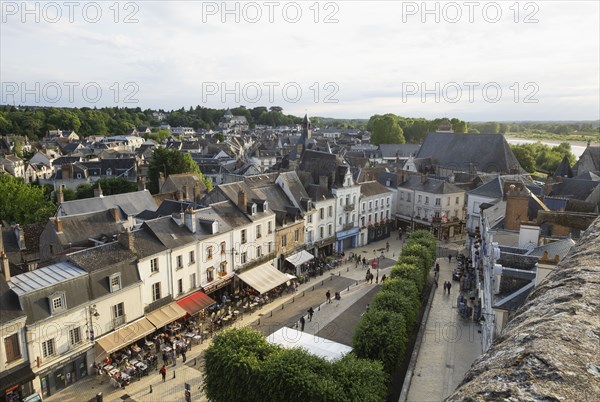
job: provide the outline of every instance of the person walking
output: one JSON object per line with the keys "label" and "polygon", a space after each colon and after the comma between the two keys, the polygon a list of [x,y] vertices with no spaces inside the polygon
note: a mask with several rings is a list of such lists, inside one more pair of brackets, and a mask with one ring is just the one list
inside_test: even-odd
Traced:
{"label": "person walking", "polygon": [[386,252],[389,252],[389,248],[390,248],[389,242],[386,242]]}
{"label": "person walking", "polygon": [[449,253],[448,258],[449,263],[451,263],[452,255],[450,254]]}
{"label": "person walking", "polygon": [[451,282],[448,282],[447,289],[448,287],[448,294],[450,294],[451,286],[452,286]]}
{"label": "person walking", "polygon": [[384,283],[387,278],[385,274],[384,274],[382,278],[381,277],[381,282]]}
{"label": "person walking", "polygon": [[161,369],[160,368],[160,373],[162,377],[162,381],[165,382],[166,380],[166,374],[167,370],[166,365],[163,365]]}
{"label": "person walking", "polygon": [[329,290],[327,290],[326,295],[326,299],[328,303],[331,303],[331,295]]}
{"label": "person walking", "polygon": [[162,355],[163,363],[165,365],[169,364],[168,363],[168,356],[166,352],[164,350]]}
{"label": "person walking", "polygon": [[300,321],[299,319],[300,323],[301,331],[304,331],[305,324],[305,320],[304,316],[301,316]]}
{"label": "person walking", "polygon": [[313,313],[314,315],[314,310],[311,305],[311,307],[307,310],[308,314],[310,323],[311,321],[312,323]]}
{"label": "person walking", "polygon": [[186,361],[186,349],[185,347],[181,349],[182,362],[185,363]]}

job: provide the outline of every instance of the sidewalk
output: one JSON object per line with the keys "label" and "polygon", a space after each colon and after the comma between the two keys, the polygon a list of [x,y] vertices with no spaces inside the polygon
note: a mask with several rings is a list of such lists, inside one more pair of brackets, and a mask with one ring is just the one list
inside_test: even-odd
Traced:
{"label": "sidewalk", "polygon": [[[365,283],[365,268],[355,268],[355,262],[348,262],[325,273],[299,286],[296,293],[284,295],[250,314],[246,314],[231,327],[242,327],[249,326],[268,334],[284,326],[293,325],[302,314],[306,314],[307,306],[313,306],[315,312],[312,322],[306,322],[305,331],[326,338],[336,338],[335,327],[327,326],[357,302],[379,285],[375,283]],[[176,366],[168,366],[165,384],[156,370],[121,390],[111,387],[107,376],[89,376],[56,394],[44,399],[49,402],[88,401],[94,400],[97,393],[102,392],[104,402],[113,401],[167,402],[184,400],[184,383],[190,384],[192,400],[198,402],[208,401],[201,391],[203,361],[202,354],[210,344],[210,340],[194,346],[187,354],[187,360],[185,365],[179,357]],[[381,262],[379,273],[380,280],[384,274],[388,276],[398,257],[403,242],[396,239],[397,232],[393,232],[390,238],[345,252],[347,258],[350,252],[358,253],[369,260],[374,257],[373,250],[385,248],[386,242],[390,242],[390,252],[384,252],[385,258]],[[335,291],[340,291],[342,300],[325,303],[325,291],[331,290],[332,296]],[[352,311],[363,311],[364,306],[360,306]],[[376,275],[376,270],[371,269],[372,274]],[[376,252],[376,256],[380,256],[381,252]]]}
{"label": "sidewalk", "polygon": [[[464,319],[459,316],[457,306],[457,300],[459,293],[459,283],[452,281],[452,272],[456,265],[455,257],[450,264],[447,258],[438,258],[440,269],[439,285],[435,293],[418,356],[407,398],[407,402],[439,402],[449,396],[463,379],[466,372],[470,367],[474,360],[480,356],[482,352],[481,334],[478,333],[479,325],[471,320]],[[443,283],[449,280],[452,284],[450,295],[444,292]],[[456,246],[451,248],[460,251],[460,247]]]}

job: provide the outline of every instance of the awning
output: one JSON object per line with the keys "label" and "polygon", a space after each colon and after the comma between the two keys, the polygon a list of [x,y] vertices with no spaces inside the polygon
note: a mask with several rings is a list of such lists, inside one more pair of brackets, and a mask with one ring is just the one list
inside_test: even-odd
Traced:
{"label": "awning", "polygon": [[303,250],[299,252],[290,256],[290,257],[286,258],[286,261],[290,262],[291,264],[295,266],[299,266],[315,258],[314,257],[314,256],[308,252],[304,250]]}
{"label": "awning", "polygon": [[182,308],[191,315],[195,314],[204,309],[216,303],[214,300],[201,291],[198,291],[176,302]]}
{"label": "awning", "polygon": [[208,294],[208,293],[213,292],[229,284],[232,280],[234,276],[234,273],[228,273],[228,274],[215,280],[211,282],[207,285],[203,287],[203,291]]}
{"label": "awning", "polygon": [[267,263],[237,275],[241,280],[262,294],[288,281],[290,279],[285,274],[279,271],[269,263]]}
{"label": "awning", "polygon": [[150,312],[146,317],[156,328],[160,328],[186,315],[188,313],[181,307],[173,302],[157,310]]}
{"label": "awning", "polygon": [[146,318],[142,318],[118,329],[115,331],[97,339],[96,343],[107,355],[140,339],[156,331],[156,328]]}
{"label": "awning", "polygon": [[26,364],[23,366],[8,372],[4,371],[0,377],[0,384],[1,382],[0,390],[1,394],[0,395],[4,395],[5,392],[11,388],[20,386],[25,384],[34,379],[36,375],[32,370],[29,364]]}

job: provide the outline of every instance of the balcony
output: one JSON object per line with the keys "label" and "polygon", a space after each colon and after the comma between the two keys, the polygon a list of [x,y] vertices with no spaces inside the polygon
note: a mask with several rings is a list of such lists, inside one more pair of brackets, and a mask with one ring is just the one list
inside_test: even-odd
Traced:
{"label": "balcony", "polygon": [[275,258],[275,251],[272,251],[272,252],[261,255],[261,256],[242,264],[241,263],[236,265],[236,272],[243,271],[263,264]]}
{"label": "balcony", "polygon": [[113,321],[113,328],[115,329],[123,325],[127,322],[126,319],[126,315],[124,314],[121,316],[113,318],[112,323]]}
{"label": "balcony", "polygon": [[349,230],[354,228],[354,224],[352,223],[348,223],[343,225],[343,230]]}
{"label": "balcony", "polygon": [[355,207],[355,204],[348,204],[344,206],[344,211],[347,212],[353,211]]}

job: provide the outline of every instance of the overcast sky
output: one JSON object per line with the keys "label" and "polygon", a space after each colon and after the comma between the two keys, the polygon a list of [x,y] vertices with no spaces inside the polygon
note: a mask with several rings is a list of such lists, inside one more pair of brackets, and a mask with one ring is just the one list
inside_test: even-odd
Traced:
{"label": "overcast sky", "polygon": [[286,113],[345,118],[366,118],[377,113],[394,113],[409,117],[456,117],[470,121],[503,120],[592,120],[600,119],[600,9],[598,1],[474,2],[427,2],[427,11],[422,2],[380,1],[290,2],[227,2],[227,11],[221,2],[182,1],[82,2],[72,6],[63,2],[31,2],[25,10],[21,1],[1,3],[0,58],[1,103],[89,107],[114,105],[168,110],[197,104],[215,108],[281,105]]}

